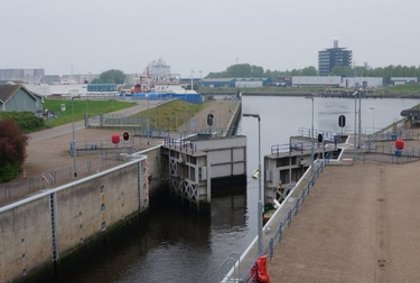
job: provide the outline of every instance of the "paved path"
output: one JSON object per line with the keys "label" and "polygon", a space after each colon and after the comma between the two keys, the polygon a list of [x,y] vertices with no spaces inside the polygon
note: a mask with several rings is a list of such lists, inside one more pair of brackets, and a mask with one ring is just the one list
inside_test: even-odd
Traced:
{"label": "paved path", "polygon": [[285,233],[282,242],[275,247],[274,256],[269,265],[269,271],[272,277],[272,282],[420,282],[420,215],[420,188],[418,184],[420,170],[418,161],[404,165],[366,162],[368,163],[357,163],[352,166],[327,166],[299,213]]}
{"label": "paved path", "polygon": [[[67,134],[72,133],[73,128],[73,124],[69,123],[64,125],[32,133],[28,134],[29,139],[28,140],[29,144],[41,141],[43,141],[63,135]],[[147,109],[148,107],[152,108],[162,103],[162,101],[149,101],[151,102],[143,101],[137,101],[137,105],[132,107],[113,112],[111,113],[113,114],[132,115],[140,112]],[[84,121],[77,121],[74,123],[75,131],[78,131],[85,128]]]}

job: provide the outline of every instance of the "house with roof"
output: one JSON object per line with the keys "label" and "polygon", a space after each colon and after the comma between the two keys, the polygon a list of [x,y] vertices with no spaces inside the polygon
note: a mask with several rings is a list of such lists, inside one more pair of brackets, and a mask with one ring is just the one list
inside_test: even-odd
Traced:
{"label": "house with roof", "polygon": [[33,93],[21,85],[0,85],[0,111],[10,112],[13,111],[20,112],[27,111],[37,113],[37,111],[42,110],[42,97]]}

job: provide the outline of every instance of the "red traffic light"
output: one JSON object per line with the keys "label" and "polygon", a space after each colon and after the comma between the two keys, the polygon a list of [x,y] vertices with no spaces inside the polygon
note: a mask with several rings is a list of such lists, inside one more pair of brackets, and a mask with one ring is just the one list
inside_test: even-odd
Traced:
{"label": "red traffic light", "polygon": [[123,131],[123,139],[124,141],[128,141],[129,139],[129,134],[126,130],[124,133]]}

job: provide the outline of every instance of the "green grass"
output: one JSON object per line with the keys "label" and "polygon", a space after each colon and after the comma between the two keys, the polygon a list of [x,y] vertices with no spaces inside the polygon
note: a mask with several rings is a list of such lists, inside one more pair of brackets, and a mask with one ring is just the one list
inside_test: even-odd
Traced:
{"label": "green grass", "polygon": [[[134,102],[126,102],[118,101],[113,99],[107,100],[91,100],[84,98],[76,99],[73,101],[74,105],[74,121],[82,120],[84,117],[84,113],[87,112],[89,116],[96,115],[102,113],[107,113],[131,107],[137,104]],[[72,109],[73,110],[72,100],[68,99],[46,99],[42,109],[55,112],[58,116],[57,118],[49,121],[48,125],[52,127],[62,125],[73,121]],[[66,111],[61,111],[61,106],[63,104],[65,105]]]}
{"label": "green grass", "polygon": [[420,94],[420,84],[409,84],[405,85],[393,86],[385,88],[382,90],[384,91],[386,92],[384,93],[406,94],[404,95],[416,94]]}
{"label": "green grass", "polygon": [[177,131],[179,127],[194,116],[198,112],[206,107],[206,104],[195,104],[187,103],[183,101],[176,100],[171,102],[164,104],[152,109],[141,112],[133,116],[144,118],[150,118],[150,125],[152,129],[157,128],[161,130],[170,131]]}

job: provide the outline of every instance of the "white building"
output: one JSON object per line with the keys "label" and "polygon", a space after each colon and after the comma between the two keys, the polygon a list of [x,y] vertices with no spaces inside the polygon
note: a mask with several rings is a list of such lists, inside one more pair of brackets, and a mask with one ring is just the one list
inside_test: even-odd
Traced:
{"label": "white building", "polygon": [[342,85],[342,78],[339,76],[293,76],[292,79],[292,86],[316,86],[341,87]]}
{"label": "white building", "polygon": [[262,87],[263,85],[263,79],[257,78],[239,78],[235,80],[235,88],[255,88]]}
{"label": "white building", "polygon": [[45,74],[45,70],[43,69],[25,69],[14,68],[10,69],[0,69],[0,80],[5,81],[24,81],[22,82],[33,84],[40,83]]}
{"label": "white building", "polygon": [[26,87],[26,88],[35,93],[42,96],[56,95],[65,96],[87,95],[87,85],[85,84],[57,84],[53,85],[41,84],[29,84],[24,86]]}
{"label": "white building", "polygon": [[292,76],[292,86],[310,86],[329,87],[352,88],[362,87],[365,88],[375,88],[383,86],[383,77],[351,77],[329,76]]}
{"label": "white building", "polygon": [[418,82],[418,78],[416,77],[391,77],[391,79],[390,79],[394,86],[395,85],[401,85],[413,83],[417,83]]}

